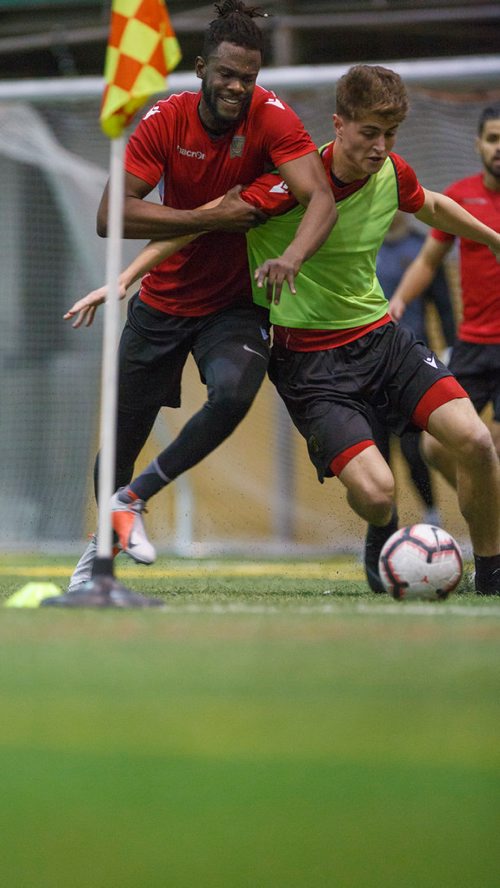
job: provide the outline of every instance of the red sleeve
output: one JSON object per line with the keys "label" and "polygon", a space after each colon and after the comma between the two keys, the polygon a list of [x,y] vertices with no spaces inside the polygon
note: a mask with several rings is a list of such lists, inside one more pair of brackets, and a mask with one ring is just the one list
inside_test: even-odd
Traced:
{"label": "red sleeve", "polygon": [[[273,92],[257,87],[254,125],[258,125],[258,131],[264,134],[266,149],[275,167],[317,151],[317,148],[297,114]],[[288,187],[277,171],[261,175],[241,192],[241,197],[271,216],[283,214],[298,204],[297,200],[289,191]]]}
{"label": "red sleeve", "polygon": [[277,173],[265,173],[242,191],[240,196],[249,203],[259,208],[270,216],[281,215],[297,205],[297,200],[289,190],[287,185]]}
{"label": "red sleeve", "polygon": [[431,236],[438,241],[445,243],[446,242],[454,242],[455,236],[441,230],[433,228],[431,231]]}
{"label": "red sleeve", "polygon": [[394,164],[397,178],[399,195],[398,194],[399,209],[405,212],[415,214],[422,208],[425,199],[423,189],[418,180],[414,171],[406,161],[397,154],[391,153],[391,158]]}
{"label": "red sleeve", "polygon": [[256,97],[257,103],[255,111],[255,120],[251,124],[258,127],[258,131],[264,134],[264,142],[268,153],[275,167],[318,150],[297,114],[284,102],[271,91],[261,90]]}
{"label": "red sleeve", "polygon": [[125,155],[125,167],[126,171],[145,181],[153,187],[157,184],[163,175],[165,163],[165,147],[168,143],[168,122],[170,108],[168,99],[153,106],[140,121],[127,143]]}

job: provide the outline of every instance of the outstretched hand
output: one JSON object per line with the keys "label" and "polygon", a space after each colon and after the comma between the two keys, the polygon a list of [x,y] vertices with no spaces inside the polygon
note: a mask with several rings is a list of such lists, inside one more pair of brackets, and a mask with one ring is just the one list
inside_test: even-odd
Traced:
{"label": "outstretched hand", "polygon": [[[63,316],[63,320],[70,320],[76,316],[76,319],[71,326],[76,329],[83,325],[87,327],[92,325],[98,306],[105,303],[109,288],[105,285],[89,293],[84,297],[76,302]],[[118,295],[120,300],[126,296],[126,288],[123,284],[119,284]]]}
{"label": "outstretched hand", "polygon": [[295,277],[297,273],[296,266],[282,257],[266,260],[263,264],[256,269],[254,273],[254,278],[259,288],[266,286],[266,295],[269,303],[279,304],[281,296],[283,285],[286,282],[292,294],[296,295]]}

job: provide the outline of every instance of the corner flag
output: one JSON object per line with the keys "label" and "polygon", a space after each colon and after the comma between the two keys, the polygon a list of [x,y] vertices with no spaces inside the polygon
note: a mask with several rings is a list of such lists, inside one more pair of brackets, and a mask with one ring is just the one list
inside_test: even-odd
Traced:
{"label": "corner flag", "polygon": [[119,313],[118,280],[121,264],[121,242],[123,234],[125,129],[135,113],[150,96],[165,90],[167,76],[179,61],[181,53],[163,0],[112,0],[110,32],[105,64],[105,85],[100,116],[101,129],[110,139],[110,162],[106,265],[107,297],[104,310],[103,349],[101,383],[100,448],[98,490],[98,524],[96,546],[91,579],[79,588],[61,595],[44,598],[41,606],[76,607],[151,607],[161,605],[161,600],[134,593],[115,580],[113,570],[113,533],[110,508],[110,500],[115,488],[116,441],[117,423]]}
{"label": "corner flag", "polygon": [[104,76],[106,83],[102,101],[100,116],[101,128],[110,139],[121,135],[135,113],[152,95],[164,91],[166,78],[179,62],[181,53],[164,0],[112,0],[110,32],[106,55]]}
{"label": "corner flag", "polygon": [[[166,77],[181,59],[180,49],[169,19],[164,0],[112,0],[110,32],[105,63],[105,85],[100,114],[101,129],[110,139],[110,162],[106,272],[108,292],[104,310],[103,353],[101,381],[100,455],[99,460],[97,544],[91,579],[75,590],[42,598],[40,606],[75,607],[100,607],[137,608],[161,606],[161,600],[134,593],[115,580],[113,570],[113,534],[110,509],[110,499],[115,487],[118,364],[117,360],[119,311],[118,280],[121,263],[121,241],[123,234],[125,128],[137,110],[154,94],[165,90]],[[32,590],[28,590],[30,601],[33,597]],[[24,597],[22,606],[28,606]]]}

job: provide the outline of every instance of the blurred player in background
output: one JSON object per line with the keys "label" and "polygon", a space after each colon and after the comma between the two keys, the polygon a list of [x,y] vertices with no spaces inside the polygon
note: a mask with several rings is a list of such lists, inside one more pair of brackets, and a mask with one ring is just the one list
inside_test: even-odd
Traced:
{"label": "blurred player in background", "polygon": [[[246,232],[255,301],[264,307],[268,303],[275,336],[269,373],[306,443],[320,481],[336,475],[347,490],[348,503],[375,531],[365,550],[365,565],[371,589],[383,591],[377,567],[380,549],[395,527],[394,477],[374,441],[370,420],[376,410],[388,426],[399,434],[411,425],[425,430],[425,440],[433,436],[452,454],[457,466],[457,488],[460,507],[469,527],[476,563],[476,589],[479,594],[500,594],[500,481],[498,460],[490,434],[463,389],[445,365],[404,326],[394,323],[376,273],[376,256],[397,209],[413,214],[422,222],[486,244],[495,254],[500,255],[500,236],[447,197],[424,189],[407,163],[392,151],[399,125],[406,116],[409,101],[400,76],[380,66],[357,65],[341,78],[337,86],[336,138],[319,152],[337,203],[339,220],[321,248],[302,266],[291,287],[277,288],[272,280],[269,253],[279,256],[293,239],[304,213],[279,176],[266,175],[245,190],[244,196],[271,216],[266,224]],[[65,317],[76,317],[75,326],[92,321],[97,306],[105,299],[105,287],[77,302]],[[124,286],[132,280],[131,275],[148,268],[147,252],[151,262],[178,249],[182,242],[150,245],[142,256],[121,282]]]}
{"label": "blurred player in background", "polygon": [[[479,413],[489,404],[493,407],[491,430],[496,449],[500,455],[500,266],[486,246],[466,237],[459,238],[462,317],[450,362],[450,368],[466,390]],[[482,162],[482,172],[458,181],[448,187],[445,193],[479,220],[500,233],[500,102],[484,108],[479,119],[476,147]],[[454,244],[454,236],[434,228],[428,235],[420,252],[403,277],[391,300],[390,311],[395,319],[405,319],[419,297]],[[451,483],[455,482],[454,466],[435,443],[429,454],[433,464]]]}
{"label": "blurred player in background", "polygon": [[[412,218],[399,210],[394,217],[377,257],[377,276],[387,300],[392,297],[406,269],[419,252],[425,237],[411,222]],[[439,265],[431,282],[419,298],[413,301],[404,315],[402,322],[414,332],[416,339],[429,345],[427,310],[430,303],[435,307],[445,345],[445,351],[441,358],[446,362],[455,338],[455,323],[451,295],[443,266]],[[433,484],[429,470],[420,452],[420,431],[408,430],[401,435],[400,442],[401,451],[409,469],[413,485],[424,507],[423,523],[439,524],[440,520]],[[390,463],[390,432],[374,415],[372,426],[376,443],[386,460]]]}
{"label": "blurred player in background", "polygon": [[[197,57],[195,67],[202,91],[171,96],[151,107],[128,141],[125,163],[124,235],[128,238],[161,238],[204,232],[205,236],[153,268],[128,306],[128,318],[120,341],[116,476],[116,488],[123,488],[131,480],[134,466],[162,406],[179,407],[181,377],[188,355],[192,352],[208,394],[207,402],[186,424],[176,439],[151,463],[135,485],[115,494],[113,524],[121,547],[141,563],[152,563],[156,553],[143,532],[142,513],[146,500],[214,450],[230,435],[248,411],[266,373],[269,357],[268,312],[253,303],[244,233],[267,217],[239,196],[240,183],[251,182],[266,170],[275,168],[306,211],[293,242],[267,266],[271,278],[279,290],[284,280],[291,284],[301,264],[323,242],[335,220],[335,203],[315,146],[296,114],[273,93],[255,84],[262,60],[263,34],[254,20],[262,11],[237,0],[225,0],[215,6],[218,14],[205,33],[202,55]],[[97,547],[93,537],[79,562],[67,590],[72,595],[90,578]],[[98,211],[98,234],[105,236],[108,212],[107,186]],[[144,199],[161,181],[162,205]],[[196,208],[225,193],[224,201],[209,210]]]}

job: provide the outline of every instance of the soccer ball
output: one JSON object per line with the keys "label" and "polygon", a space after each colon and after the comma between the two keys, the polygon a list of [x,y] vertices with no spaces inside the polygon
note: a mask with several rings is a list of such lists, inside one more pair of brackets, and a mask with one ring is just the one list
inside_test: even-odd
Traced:
{"label": "soccer ball", "polygon": [[416,524],[398,529],[386,542],[379,557],[379,573],[385,589],[395,598],[401,600],[423,599],[432,601],[445,599],[456,587],[461,579],[463,567],[461,550],[454,538],[440,527],[426,524]]}

